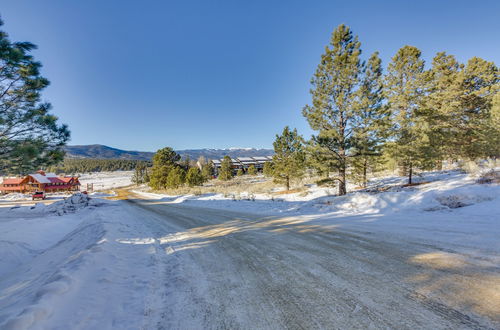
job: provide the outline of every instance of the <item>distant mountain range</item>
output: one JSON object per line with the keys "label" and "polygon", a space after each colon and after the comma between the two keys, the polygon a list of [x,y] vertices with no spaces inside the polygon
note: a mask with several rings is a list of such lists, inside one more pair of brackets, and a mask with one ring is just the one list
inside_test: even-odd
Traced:
{"label": "distant mountain range", "polygon": [[[65,149],[67,158],[83,158],[106,159],[121,159],[144,160],[151,160],[155,152],[128,151],[97,144],[95,145],[82,145],[66,146]],[[188,155],[190,159],[198,159],[201,155],[208,159],[220,159],[227,155],[233,158],[241,157],[271,156],[275,152],[271,149],[237,148],[231,148],[229,149],[200,149],[176,150],[176,152],[184,158]]]}

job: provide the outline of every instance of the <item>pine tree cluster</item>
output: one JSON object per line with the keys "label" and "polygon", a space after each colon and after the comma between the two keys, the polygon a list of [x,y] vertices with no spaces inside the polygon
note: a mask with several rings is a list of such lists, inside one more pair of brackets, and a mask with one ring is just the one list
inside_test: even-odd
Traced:
{"label": "pine tree cluster", "polygon": [[175,189],[187,185],[191,187],[201,185],[211,177],[211,165],[202,161],[203,166],[201,171],[198,167],[193,165],[189,158],[182,159],[171,147],[165,147],[165,148],[158,150],[153,157],[153,164],[149,178],[149,184],[152,188],[157,190],[169,188]]}
{"label": "pine tree cluster", "polygon": [[348,26],[341,25],[335,29],[312,79],[312,102],[304,107],[303,114],[310,126],[316,132],[307,143],[295,132],[286,127],[282,134],[277,136],[274,144],[275,154],[272,164],[266,166],[263,171],[289,189],[291,180],[300,178],[306,168],[313,169],[323,180],[337,182],[339,195],[346,194],[347,178],[351,179],[366,187],[368,175],[394,163],[407,178],[410,185],[416,170],[439,168],[444,161],[473,160],[500,157],[500,80],[498,67],[493,63],[474,56],[465,64],[459,63],[454,56],[441,52],[435,56],[430,67],[426,68],[420,50],[412,46],[403,46],[392,58],[384,75],[378,52],[371,54],[366,62],[362,59],[361,43]]}

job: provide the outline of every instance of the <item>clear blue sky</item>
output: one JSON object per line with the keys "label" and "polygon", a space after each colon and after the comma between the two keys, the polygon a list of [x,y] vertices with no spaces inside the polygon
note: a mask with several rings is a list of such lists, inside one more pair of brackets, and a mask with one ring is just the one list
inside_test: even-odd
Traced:
{"label": "clear blue sky", "polygon": [[0,13],[5,23],[4,28],[13,40],[33,42],[39,46],[34,56],[44,64],[43,73],[51,82],[43,97],[54,105],[54,113],[72,130],[72,144],[103,144],[124,149],[152,151],[164,146],[177,148],[271,147],[275,135],[286,125],[297,128],[306,138],[312,133],[301,115],[301,109],[309,100],[309,81],[334,28],[341,23],[349,25],[360,39],[365,57],[378,49],[385,65],[400,47],[407,44],[420,48],[428,62],[437,51],[446,51],[464,62],[473,55],[500,64],[500,1],[237,1],[86,0],[82,1],[54,0],[18,0],[1,2]]}

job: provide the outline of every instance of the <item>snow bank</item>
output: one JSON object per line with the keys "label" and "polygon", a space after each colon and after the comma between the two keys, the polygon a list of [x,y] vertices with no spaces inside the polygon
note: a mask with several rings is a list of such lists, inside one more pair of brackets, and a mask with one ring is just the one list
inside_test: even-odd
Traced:
{"label": "snow bank", "polygon": [[204,207],[248,211],[255,213],[271,214],[275,213],[304,214],[329,213],[340,213],[345,215],[388,214],[403,212],[425,212],[455,209],[493,200],[500,195],[500,186],[496,184],[477,184],[475,178],[456,171],[430,172],[417,178],[416,182],[422,182],[422,184],[408,187],[404,186],[406,178],[394,177],[372,180],[369,188],[364,191],[353,192],[343,196],[335,196],[333,188],[324,188],[313,185],[305,192],[278,195],[241,193],[237,195],[228,194],[182,195],[174,196],[134,191],[138,195],[167,203],[185,203],[191,205]]}
{"label": "snow bank", "polygon": [[[152,251],[161,248],[154,242],[150,245],[137,245],[120,243],[133,237],[154,237],[153,233],[137,219],[144,215],[135,215],[136,210],[125,203],[90,198],[82,194],[77,194],[68,199],[40,209],[25,207],[13,210],[0,209],[0,304],[0,329],[73,329],[144,328],[143,323],[152,306],[148,306],[148,292],[158,292],[158,282],[164,279],[156,272],[155,261],[159,254]],[[108,312],[111,303],[113,312]]]}
{"label": "snow bank", "polygon": [[[65,199],[61,201],[56,202],[45,207],[48,212],[52,212],[61,215],[67,213],[73,213],[80,209],[84,208],[89,206],[91,200],[87,194],[80,193],[76,193]],[[36,204],[39,205],[44,205],[42,204]]]}

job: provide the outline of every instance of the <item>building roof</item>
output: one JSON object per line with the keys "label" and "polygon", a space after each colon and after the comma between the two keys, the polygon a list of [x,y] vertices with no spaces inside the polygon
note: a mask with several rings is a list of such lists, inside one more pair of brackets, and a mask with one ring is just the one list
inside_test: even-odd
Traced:
{"label": "building roof", "polygon": [[63,181],[62,178],[54,177],[49,177],[47,178],[50,182],[51,183],[65,183],[64,179]]}
{"label": "building roof", "polygon": [[31,176],[33,179],[39,183],[51,183],[51,181],[45,176],[41,174],[37,173],[33,174],[28,175]]}
{"label": "building roof", "polygon": [[2,184],[21,184],[23,182],[24,178],[8,178],[4,179]]}

